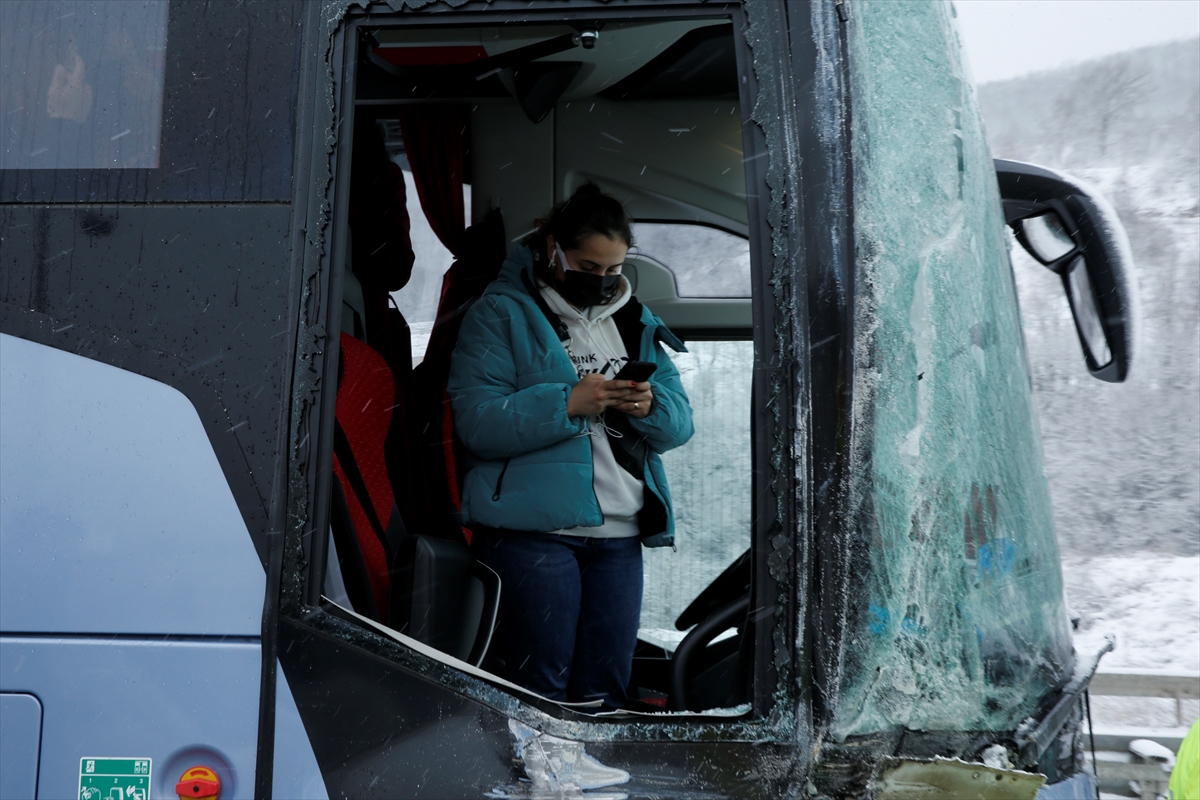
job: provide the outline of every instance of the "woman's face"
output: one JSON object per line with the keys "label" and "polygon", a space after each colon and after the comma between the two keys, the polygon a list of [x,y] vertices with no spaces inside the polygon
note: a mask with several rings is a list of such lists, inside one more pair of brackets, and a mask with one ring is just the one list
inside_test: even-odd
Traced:
{"label": "woman's face", "polygon": [[[602,276],[619,274],[629,249],[622,239],[593,234],[581,240],[579,247],[572,249],[564,249],[564,254],[572,270],[584,272]],[[553,236],[547,235],[547,251],[557,279],[561,282],[565,278],[561,260],[556,257],[555,240]]]}

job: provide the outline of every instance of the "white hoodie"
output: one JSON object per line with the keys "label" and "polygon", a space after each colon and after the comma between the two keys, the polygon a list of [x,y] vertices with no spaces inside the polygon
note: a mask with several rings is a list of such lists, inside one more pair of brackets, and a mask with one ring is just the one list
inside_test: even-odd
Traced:
{"label": "white hoodie", "polygon": [[[552,287],[541,283],[541,293],[552,311],[558,315],[566,327],[570,338],[564,343],[580,378],[587,374],[600,373],[610,380],[629,358],[612,316],[633,297],[629,282],[622,277],[619,295],[611,303],[579,310],[572,306]],[[578,527],[556,531],[560,534],[603,538],[633,537],[638,535],[637,513],[642,509],[644,484],[617,463],[600,417],[591,417],[589,423],[593,457],[593,486],[605,523],[598,527]]]}

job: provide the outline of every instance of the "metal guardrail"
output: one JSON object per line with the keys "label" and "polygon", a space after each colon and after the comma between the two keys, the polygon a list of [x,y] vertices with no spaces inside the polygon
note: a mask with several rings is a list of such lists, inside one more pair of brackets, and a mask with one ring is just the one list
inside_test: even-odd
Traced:
{"label": "metal guardrail", "polygon": [[[1140,669],[1111,669],[1094,674],[1088,691],[1093,696],[1152,697],[1175,700],[1175,729],[1145,729],[1133,727],[1099,728],[1092,733],[1097,755],[1095,763],[1097,777],[1104,791],[1130,793],[1130,781],[1137,781],[1142,798],[1152,799],[1165,792],[1169,774],[1160,763],[1135,763],[1130,753],[1130,742],[1139,739],[1149,739],[1177,753],[1191,721],[1183,716],[1183,701],[1200,699],[1200,672],[1154,671]],[[1099,756],[1103,751],[1109,754],[1107,758]]]}
{"label": "metal guardrail", "polygon": [[1178,751],[1186,732],[1186,728],[1144,728],[1129,726],[1120,727],[1096,727],[1092,736],[1096,751],[1109,751],[1128,752],[1129,743],[1138,739],[1150,739],[1168,748],[1174,752]]}
{"label": "metal guardrail", "polygon": [[[1167,793],[1170,772],[1157,764],[1119,762],[1097,759],[1095,764],[1100,790],[1110,795],[1116,794],[1129,797],[1136,797],[1142,800],[1155,800]],[[1137,781],[1137,793],[1130,785],[1132,781]]]}
{"label": "metal guardrail", "polygon": [[1176,727],[1187,727],[1188,723],[1183,717],[1182,702],[1186,699],[1200,699],[1200,672],[1175,672],[1126,669],[1112,669],[1102,672],[1095,672],[1088,690],[1091,695],[1139,697],[1175,698],[1176,714]]}
{"label": "metal guardrail", "polygon": [[1160,783],[1167,783],[1170,773],[1157,764],[1116,762],[1098,759],[1096,763],[1098,776],[1102,784],[1109,783],[1121,783],[1133,780],[1141,782]]}

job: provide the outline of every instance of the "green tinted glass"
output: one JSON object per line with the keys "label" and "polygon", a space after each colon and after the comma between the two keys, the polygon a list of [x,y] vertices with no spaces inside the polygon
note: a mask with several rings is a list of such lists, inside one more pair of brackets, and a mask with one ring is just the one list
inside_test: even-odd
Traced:
{"label": "green tinted glass", "polygon": [[852,586],[833,733],[844,736],[903,727],[922,730],[1011,730],[1070,669],[1072,650],[1047,486],[997,185],[972,87],[965,79],[949,5],[909,2],[856,3],[850,33],[856,247],[855,433],[850,498],[855,528],[858,587]]}

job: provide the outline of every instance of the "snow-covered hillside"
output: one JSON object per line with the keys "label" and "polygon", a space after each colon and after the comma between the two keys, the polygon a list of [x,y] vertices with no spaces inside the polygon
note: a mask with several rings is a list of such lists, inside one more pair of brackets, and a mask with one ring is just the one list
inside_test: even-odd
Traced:
{"label": "snow-covered hillside", "polygon": [[[1014,246],[1013,254],[1069,601],[1081,620],[1080,647],[1098,643],[1106,631],[1117,634],[1119,649],[1104,660],[1106,666],[1200,670],[1200,385],[1200,42],[1193,40],[1132,51],[1068,68],[984,86],[978,90],[994,155],[1059,168],[1091,182],[1114,204],[1128,231],[1135,259],[1142,324],[1130,380],[1118,386],[1088,377],[1060,281]],[[1128,709],[1111,699],[1096,709],[1101,716],[1130,724],[1164,724],[1168,709]]]}

